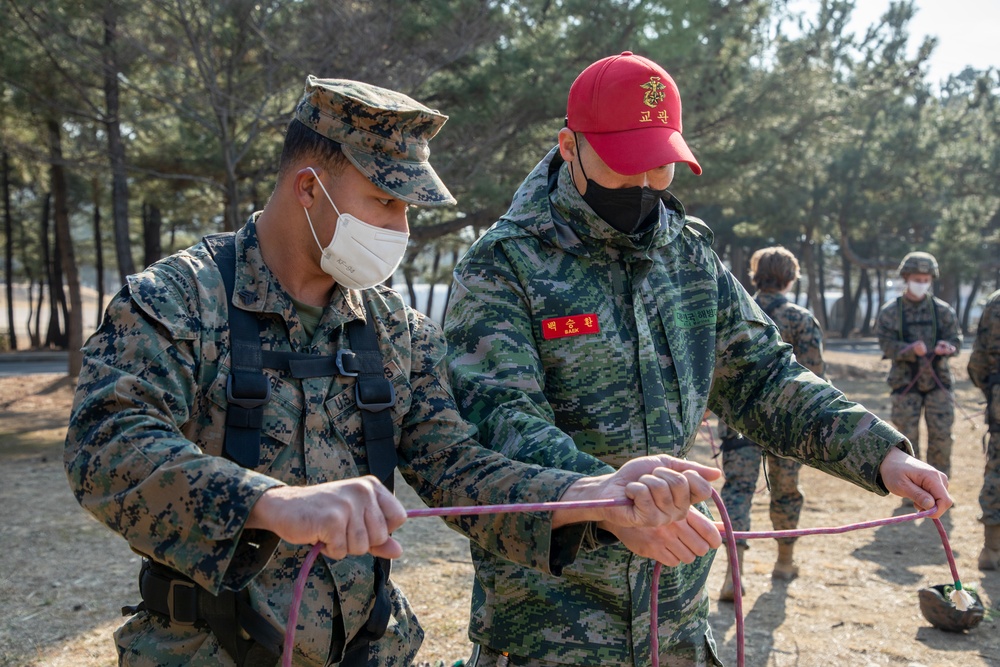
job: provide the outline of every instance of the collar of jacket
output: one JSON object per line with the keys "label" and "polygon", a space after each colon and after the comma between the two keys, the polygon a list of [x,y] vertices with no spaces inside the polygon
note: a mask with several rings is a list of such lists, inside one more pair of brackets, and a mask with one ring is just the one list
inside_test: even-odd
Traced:
{"label": "collar of jacket", "polygon": [[[264,262],[256,232],[255,223],[259,212],[255,212],[248,220],[244,227],[236,232],[236,278],[234,288],[234,303],[239,307],[250,312],[261,313],[265,312],[278,314],[288,321],[294,308],[290,297]],[[338,320],[345,322],[357,319],[364,319],[364,310],[361,305],[361,291],[347,289],[337,284],[336,292],[330,306],[338,310]]]}
{"label": "collar of jacket", "polygon": [[684,226],[685,214],[682,203],[669,193],[660,209],[660,219],[657,227],[635,237],[618,231],[594,213],[573,185],[568,167],[555,146],[535,167],[515,193],[510,209],[504,217],[534,236],[542,239],[566,252],[582,256],[589,256],[595,253],[610,251],[632,255],[638,253],[644,255],[656,248],[666,246],[678,236]]}

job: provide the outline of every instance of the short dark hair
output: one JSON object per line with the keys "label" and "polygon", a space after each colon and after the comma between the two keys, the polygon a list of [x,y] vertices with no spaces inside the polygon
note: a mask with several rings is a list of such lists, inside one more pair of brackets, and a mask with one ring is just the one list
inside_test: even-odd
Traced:
{"label": "short dark hair", "polygon": [[750,277],[758,290],[773,291],[783,290],[790,283],[799,278],[800,274],[799,264],[793,253],[781,246],[758,249],[750,258]]}
{"label": "short dark hair", "polygon": [[323,136],[296,119],[292,119],[288,125],[279,162],[279,176],[302,158],[310,158],[318,162],[318,166],[336,173],[342,170],[346,165],[348,161],[339,143]]}

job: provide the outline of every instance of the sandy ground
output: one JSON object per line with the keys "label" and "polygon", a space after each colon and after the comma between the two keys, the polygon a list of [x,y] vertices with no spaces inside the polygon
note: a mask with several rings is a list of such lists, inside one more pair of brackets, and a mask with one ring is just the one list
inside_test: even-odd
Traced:
{"label": "sandy ground", "polygon": [[[965,378],[966,353],[954,364],[960,377],[951,491],[958,502],[945,521],[963,581],[977,587],[991,613],[979,627],[966,634],[948,634],[931,627],[918,611],[917,590],[926,586],[951,582],[948,566],[937,532],[929,520],[834,535],[801,538],[795,551],[801,566],[801,577],[790,583],[772,582],[770,574],[776,551],[773,540],[754,540],[745,560],[746,666],[760,667],[841,665],[918,667],[1000,665],[1000,641],[993,601],[1000,600],[1000,573],[982,573],[975,566],[982,538],[977,499],[982,480],[982,397]],[[139,561],[123,541],[85,514],[73,500],[62,471],[61,448],[73,387],[56,374],[0,378],[0,639],[0,665],[101,667],[116,664],[111,632],[120,621],[119,606],[136,602],[135,581]],[[417,660],[451,662],[467,656],[470,648],[465,631],[472,571],[465,539],[446,528],[439,519],[413,519],[397,533],[406,552],[392,570],[422,618],[428,636]],[[806,500],[801,527],[836,526],[905,513],[897,499],[876,496],[807,468],[801,476]],[[884,386],[885,362],[860,354],[828,352],[832,380],[852,397],[887,417],[888,401]],[[725,555],[720,555],[711,574],[712,624],[725,664],[736,666],[737,639],[733,604],[715,602],[725,571]],[[754,500],[753,529],[769,530],[766,488]],[[707,431],[701,435],[693,459],[712,462],[712,443]],[[419,506],[419,500],[402,484],[399,494],[407,506]]]}

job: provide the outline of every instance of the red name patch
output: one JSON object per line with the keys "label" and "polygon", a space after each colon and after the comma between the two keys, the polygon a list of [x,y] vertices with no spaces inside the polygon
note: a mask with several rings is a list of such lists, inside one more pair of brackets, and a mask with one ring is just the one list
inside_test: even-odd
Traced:
{"label": "red name patch", "polygon": [[600,331],[597,314],[580,314],[556,318],[544,319],[542,323],[543,338],[547,340],[571,336],[595,333]]}

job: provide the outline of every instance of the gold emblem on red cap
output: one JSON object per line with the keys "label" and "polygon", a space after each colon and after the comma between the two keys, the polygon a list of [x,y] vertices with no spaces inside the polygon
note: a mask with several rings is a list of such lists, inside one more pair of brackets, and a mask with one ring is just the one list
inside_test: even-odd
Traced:
{"label": "gold emblem on red cap", "polygon": [[643,101],[648,107],[655,108],[658,103],[664,100],[665,96],[664,91],[667,87],[660,82],[660,77],[655,76],[651,76],[649,82],[641,85],[645,91]]}

